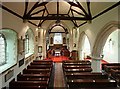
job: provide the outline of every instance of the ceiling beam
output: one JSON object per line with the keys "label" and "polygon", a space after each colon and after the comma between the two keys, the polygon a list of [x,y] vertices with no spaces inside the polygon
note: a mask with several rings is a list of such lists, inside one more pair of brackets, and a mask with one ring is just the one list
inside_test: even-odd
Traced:
{"label": "ceiling beam", "polygon": [[67,33],[65,32],[49,32],[49,34],[52,33]]}
{"label": "ceiling beam", "polygon": [[66,3],[68,3],[72,6],[78,7],[80,9],[84,12],[86,16],[88,15],[84,8],[81,6],[79,2],[77,2],[77,4],[72,2],[68,0],[64,0],[68,2]]}
{"label": "ceiling beam", "polygon": [[0,7],[5,10],[14,15],[22,19],[24,18],[15,12],[9,9],[1,4],[0,3]]}
{"label": "ceiling beam", "polygon": [[38,11],[31,14],[32,15],[38,14],[39,13],[43,11],[45,11],[45,7],[44,9]]}
{"label": "ceiling beam", "polygon": [[[110,7],[109,7],[95,16],[91,18],[93,19],[92,20],[98,17],[107,12],[120,5],[120,1],[116,3]],[[78,26],[78,27],[82,26],[87,23],[87,21],[83,23]]]}
{"label": "ceiling beam", "polygon": [[[76,20],[70,20],[73,22],[74,26],[78,27],[77,26]],[[71,9],[72,17],[74,17],[73,11]],[[69,17],[70,17],[70,16],[69,15]]]}
{"label": "ceiling beam", "polygon": [[59,0],[57,0],[57,16],[59,16]]}
{"label": "ceiling beam", "polygon": [[33,20],[58,20],[56,19],[63,20],[92,20],[90,18],[80,17],[75,17],[61,16],[45,16],[41,17],[43,16],[39,17],[35,16],[37,17],[27,17],[24,19]]}
{"label": "ceiling beam", "polygon": [[[15,12],[9,9],[1,4],[0,3],[0,7],[5,10],[14,15],[20,18],[21,19],[22,19],[24,18]],[[29,23],[35,26],[38,26],[30,21],[28,21]]]}
{"label": "ceiling beam", "polygon": [[34,9],[37,8],[39,2],[36,2],[34,5],[29,11],[26,15],[27,16],[29,16]]}
{"label": "ceiling beam", "polygon": [[26,0],[25,4],[25,8],[23,17],[27,14],[28,2],[28,0]]}
{"label": "ceiling beam", "polygon": [[78,6],[85,14],[86,15],[88,15],[84,8],[83,8],[79,2],[77,2]]}
{"label": "ceiling beam", "polygon": [[43,20],[41,21],[40,19],[40,23],[39,21],[38,27],[39,27],[47,20]]}
{"label": "ceiling beam", "polygon": [[92,18],[90,7],[90,3],[89,0],[87,2],[88,13],[90,18]]}
{"label": "ceiling beam", "polygon": [[80,15],[85,16],[85,15],[73,9],[70,10],[73,11]]}
{"label": "ceiling beam", "polygon": [[36,24],[30,21],[28,21],[29,23],[33,25],[38,27]]}
{"label": "ceiling beam", "polygon": [[112,6],[106,9],[98,14],[91,19],[94,19],[103,14],[107,12],[116,7],[120,5],[120,1],[118,2]]}
{"label": "ceiling beam", "polygon": [[47,14],[49,14],[49,13],[46,6],[44,6],[46,10]]}
{"label": "ceiling beam", "polygon": [[[45,20],[40,21],[42,20],[40,20],[38,26],[39,28]],[[43,17],[45,13],[45,11],[44,9],[42,16]]]}
{"label": "ceiling beam", "polygon": [[77,27],[79,27],[87,23],[87,22],[88,21],[84,22]]}

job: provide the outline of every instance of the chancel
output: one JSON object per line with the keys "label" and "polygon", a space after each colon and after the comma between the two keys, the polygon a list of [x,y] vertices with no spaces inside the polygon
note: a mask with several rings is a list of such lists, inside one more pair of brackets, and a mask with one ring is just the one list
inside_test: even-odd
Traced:
{"label": "chancel", "polygon": [[109,89],[107,88],[114,89],[120,89],[120,57],[119,53],[120,49],[120,0],[114,0],[100,0],[94,1],[96,0],[35,0],[37,1],[25,0],[20,1],[18,0],[0,0],[0,22],[1,20],[0,27],[0,88],[3,89],[54,89],[60,88],[65,89]]}

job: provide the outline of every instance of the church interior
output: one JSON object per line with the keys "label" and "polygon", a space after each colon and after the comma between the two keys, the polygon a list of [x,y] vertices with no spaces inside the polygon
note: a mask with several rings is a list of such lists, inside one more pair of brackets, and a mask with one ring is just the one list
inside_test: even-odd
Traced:
{"label": "church interior", "polygon": [[36,1],[28,0],[0,0],[0,89],[56,89],[58,88],[65,89],[120,89],[120,56],[119,54],[120,50],[120,0],[58,0],[34,0]]}

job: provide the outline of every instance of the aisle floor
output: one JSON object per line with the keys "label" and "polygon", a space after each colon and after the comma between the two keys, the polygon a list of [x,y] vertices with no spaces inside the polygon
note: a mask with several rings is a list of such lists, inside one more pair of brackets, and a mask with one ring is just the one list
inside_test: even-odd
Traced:
{"label": "aisle floor", "polygon": [[60,88],[65,88],[64,73],[63,75],[62,63],[55,63],[54,66],[55,64],[55,69],[54,74],[55,72],[54,77],[54,88],[57,88],[55,89]]}

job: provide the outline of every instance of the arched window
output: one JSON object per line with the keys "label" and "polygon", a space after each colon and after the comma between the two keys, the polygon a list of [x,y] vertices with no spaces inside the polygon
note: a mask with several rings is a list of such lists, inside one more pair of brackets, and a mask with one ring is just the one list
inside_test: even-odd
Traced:
{"label": "arched window", "polygon": [[34,35],[32,29],[29,28],[25,34],[25,39],[24,43],[25,47],[25,58],[33,54],[34,52]]}
{"label": "arched window", "polygon": [[0,35],[0,65],[2,65],[6,63],[6,47],[5,42],[6,44],[5,39],[5,38],[3,34],[1,32]]}
{"label": "arched window", "polygon": [[18,49],[17,44],[18,44],[17,41],[17,34],[14,30],[10,29],[0,29],[0,74],[17,63],[17,50],[18,52],[17,47]]}
{"label": "arched window", "polygon": [[29,36],[27,32],[25,35],[25,54],[29,53]]}

